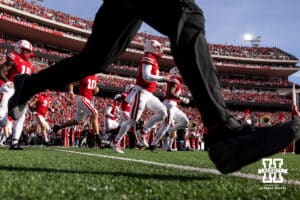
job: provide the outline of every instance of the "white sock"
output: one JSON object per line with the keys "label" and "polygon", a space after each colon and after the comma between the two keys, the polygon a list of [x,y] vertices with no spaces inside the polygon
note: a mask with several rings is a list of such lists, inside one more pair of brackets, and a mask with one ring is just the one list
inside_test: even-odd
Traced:
{"label": "white sock", "polygon": [[7,137],[3,134],[2,138],[0,142],[2,144],[6,141]]}
{"label": "white sock", "polygon": [[168,128],[169,127],[162,126],[158,131],[153,140],[151,143],[151,145],[157,145],[157,144],[163,137],[166,133]]}
{"label": "white sock", "polygon": [[120,142],[121,140],[127,132],[132,126],[134,122],[135,121],[130,119],[124,123],[123,124],[120,128],[120,129],[116,137],[115,138],[115,142]]}
{"label": "white sock", "polygon": [[34,137],[34,133],[31,133],[27,141],[28,144],[30,144],[33,137]]}
{"label": "white sock", "polygon": [[24,109],[22,116],[17,120],[15,120],[13,126],[12,141],[12,145],[17,144],[19,142],[20,136],[21,136],[24,124],[25,118],[26,109]]}

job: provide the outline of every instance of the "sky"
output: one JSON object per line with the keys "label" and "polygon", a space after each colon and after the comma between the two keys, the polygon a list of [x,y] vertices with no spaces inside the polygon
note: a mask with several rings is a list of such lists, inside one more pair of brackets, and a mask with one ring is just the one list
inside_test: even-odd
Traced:
{"label": "sky", "polygon": [[[206,38],[209,43],[216,44],[222,44],[235,45],[250,46],[249,42],[244,41],[244,34],[250,34],[261,37],[261,41],[260,46],[265,47],[277,47],[295,56],[300,60],[300,22],[299,18],[300,12],[300,0],[221,0],[216,1],[208,0],[195,0],[196,4],[204,11],[205,21]],[[45,0],[42,4],[43,6],[71,14],[72,15],[86,19],[93,19],[95,14],[102,3],[102,0],[65,0],[61,1],[55,0]],[[139,31],[146,31],[155,35],[161,35],[150,27],[144,24]]]}

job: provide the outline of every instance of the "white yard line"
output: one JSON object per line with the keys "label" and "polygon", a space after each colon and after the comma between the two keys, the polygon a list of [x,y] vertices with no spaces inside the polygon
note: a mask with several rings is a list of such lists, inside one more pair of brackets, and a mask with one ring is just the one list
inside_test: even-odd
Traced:
{"label": "white yard line", "polygon": [[[205,173],[217,175],[221,175],[222,174],[218,171],[214,169],[208,168],[194,167],[181,165],[164,163],[157,162],[151,161],[143,160],[113,156],[103,155],[99,154],[95,154],[84,152],[80,152],[62,149],[53,148],[53,150],[59,151],[76,154],[96,157],[113,159],[139,163],[150,165],[160,166],[168,168],[183,170],[200,172],[201,173]],[[248,174],[239,172],[235,172],[227,176],[232,176],[242,178],[243,178],[262,181],[262,177],[254,174]],[[284,184],[293,185],[300,185],[300,181],[298,180],[284,180]]]}

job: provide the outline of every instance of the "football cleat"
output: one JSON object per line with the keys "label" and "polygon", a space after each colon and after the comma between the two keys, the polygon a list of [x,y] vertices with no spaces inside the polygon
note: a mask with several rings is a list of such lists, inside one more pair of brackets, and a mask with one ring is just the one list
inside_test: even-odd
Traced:
{"label": "football cleat", "polygon": [[150,145],[149,147],[150,151],[154,153],[158,153],[157,148],[156,150],[156,145]]}
{"label": "football cleat", "polygon": [[112,148],[118,153],[119,153],[123,154],[124,152],[121,147],[121,146],[119,142],[113,142],[115,141],[111,142],[110,147],[111,145],[111,149]]}
{"label": "football cleat", "polygon": [[24,150],[18,143],[16,144],[14,144],[10,146],[9,150]]}
{"label": "football cleat", "polygon": [[148,141],[146,140],[148,140],[148,136],[147,133],[144,132],[142,128],[141,130],[141,140],[140,141],[141,145],[142,145],[147,148],[149,147]]}
{"label": "football cleat", "polygon": [[60,125],[54,125],[53,128],[53,132],[56,133],[62,128]]}

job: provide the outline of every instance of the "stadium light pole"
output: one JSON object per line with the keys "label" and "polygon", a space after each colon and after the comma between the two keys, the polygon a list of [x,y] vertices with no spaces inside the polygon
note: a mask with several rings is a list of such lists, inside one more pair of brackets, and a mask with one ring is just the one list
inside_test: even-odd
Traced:
{"label": "stadium light pole", "polygon": [[250,34],[245,34],[244,37],[244,41],[249,42],[250,42],[253,47],[258,47],[260,42],[261,42],[261,36],[257,36]]}

